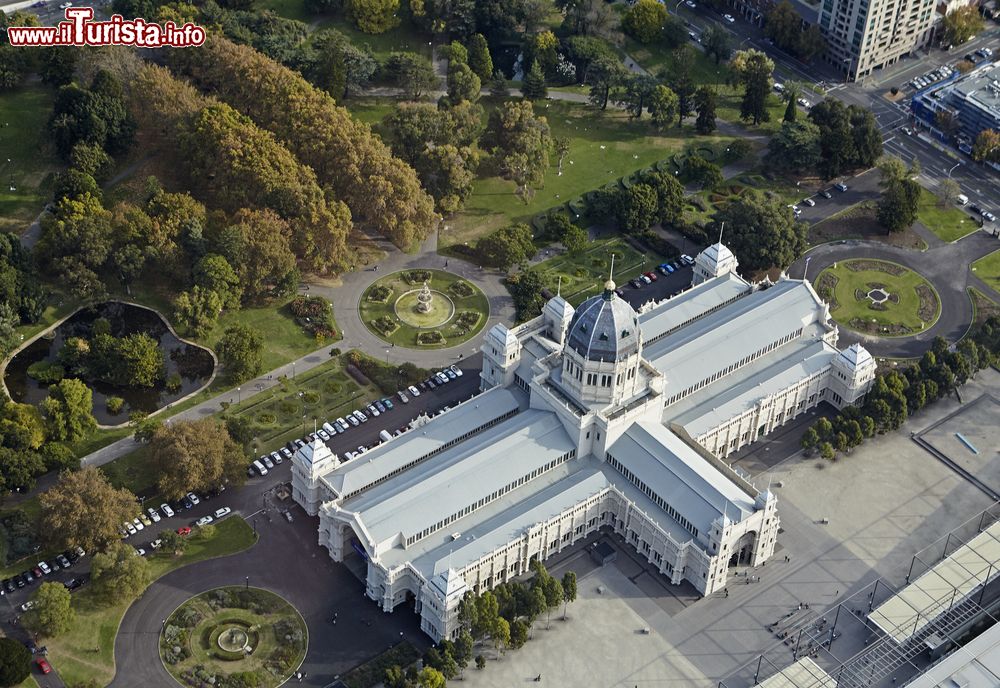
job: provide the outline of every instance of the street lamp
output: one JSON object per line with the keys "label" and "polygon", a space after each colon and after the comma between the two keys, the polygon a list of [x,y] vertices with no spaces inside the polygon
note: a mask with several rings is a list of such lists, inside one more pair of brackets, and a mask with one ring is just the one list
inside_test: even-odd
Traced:
{"label": "street lamp", "polygon": [[954,165],[948,172],[948,178],[950,179],[954,170],[961,165],[963,164],[960,160],[959,162]]}
{"label": "street lamp", "polygon": [[238,403],[241,403],[241,387],[239,387],[237,388],[238,394]]}
{"label": "street lamp", "polygon": [[248,590],[249,586],[249,576],[246,576],[246,590]]}

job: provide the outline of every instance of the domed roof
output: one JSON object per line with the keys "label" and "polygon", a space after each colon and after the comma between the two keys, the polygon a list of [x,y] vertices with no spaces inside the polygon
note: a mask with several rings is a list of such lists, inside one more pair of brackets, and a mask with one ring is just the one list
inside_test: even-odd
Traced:
{"label": "domed roof", "polygon": [[567,345],[586,359],[592,360],[611,361],[619,360],[637,352],[639,347],[639,329],[636,312],[629,304],[614,293],[614,283],[609,281],[605,286],[603,294],[589,298],[577,308],[569,327]]}

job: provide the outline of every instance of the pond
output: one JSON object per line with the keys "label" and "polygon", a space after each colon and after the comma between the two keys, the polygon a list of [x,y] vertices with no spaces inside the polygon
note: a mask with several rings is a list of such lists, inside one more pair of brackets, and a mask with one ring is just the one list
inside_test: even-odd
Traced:
{"label": "pond", "polygon": [[[211,353],[202,347],[184,342],[172,333],[160,315],[149,309],[119,302],[109,302],[79,310],[46,335],[41,337],[16,355],[7,366],[4,379],[8,391],[14,401],[38,405],[47,395],[49,384],[39,382],[28,375],[28,367],[39,362],[58,363],[58,354],[67,339],[73,337],[90,339],[96,319],[105,318],[110,324],[110,334],[117,338],[143,333],[155,339],[164,358],[165,374],[153,387],[125,387],[94,380],[84,380],[93,392],[93,414],[99,424],[117,425],[127,422],[130,413],[137,411],[151,413],[203,387],[211,377],[214,365]],[[126,403],[116,415],[109,412],[105,403],[109,397],[120,397]],[[180,385],[168,390],[166,381],[179,378]]]}

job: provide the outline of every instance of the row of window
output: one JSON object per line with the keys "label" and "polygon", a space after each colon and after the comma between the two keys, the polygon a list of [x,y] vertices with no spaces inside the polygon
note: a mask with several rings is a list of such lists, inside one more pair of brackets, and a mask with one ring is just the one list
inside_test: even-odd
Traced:
{"label": "row of window", "polygon": [[518,413],[519,409],[515,408],[463,434],[422,455],[369,483],[345,495],[343,499],[347,499],[378,485],[419,463],[436,455],[475,435],[512,417]]}
{"label": "row of window", "polygon": [[529,474],[522,476],[491,494],[441,520],[435,524],[426,528],[419,533],[406,538],[407,547],[437,531],[442,529],[461,518],[495,500],[531,480],[576,456],[576,450],[574,449],[534,470]]}
{"label": "row of window", "polygon": [[803,331],[801,327],[796,330],[775,341],[755,352],[704,379],[680,393],[673,395],[666,404],[672,404],[699,390],[738,369],[769,353],[775,349],[801,336]]}
{"label": "row of window", "polygon": [[673,333],[692,322],[713,313],[743,297],[750,292],[745,291],[709,309],[697,314],[696,316],[683,321],[651,338],[643,338],[643,346],[648,347],[655,342]]}
{"label": "row of window", "polygon": [[692,534],[696,539],[698,536],[698,531],[696,527],[686,519],[675,509],[650,488],[641,480],[630,471],[609,452],[606,452],[606,459],[610,465],[616,469],[634,485],[638,488],[659,507],[678,523]]}

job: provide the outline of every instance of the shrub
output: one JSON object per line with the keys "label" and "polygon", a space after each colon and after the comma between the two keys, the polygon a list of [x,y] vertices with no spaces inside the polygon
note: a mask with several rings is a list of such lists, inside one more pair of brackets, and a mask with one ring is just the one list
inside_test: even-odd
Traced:
{"label": "shrub", "polygon": [[376,285],[369,290],[367,297],[369,301],[380,303],[387,303],[393,294],[393,290],[387,286],[383,285]]}
{"label": "shrub", "polygon": [[448,289],[457,297],[462,298],[473,296],[475,292],[472,286],[468,283],[461,280],[453,282]]}
{"label": "shrub", "polygon": [[417,343],[420,345],[434,345],[443,343],[446,341],[441,333],[436,330],[420,332],[417,336]]}
{"label": "shrub", "polygon": [[422,284],[423,282],[431,280],[432,274],[429,270],[413,270],[402,273],[404,280],[411,284]]}
{"label": "shrub", "polygon": [[481,314],[475,311],[461,311],[455,321],[455,325],[462,330],[471,330],[478,324],[481,318]]}
{"label": "shrub", "polygon": [[47,361],[39,361],[30,365],[27,370],[28,376],[44,384],[52,384],[57,383],[62,380],[65,375],[65,369],[59,364]]}
{"label": "shrub", "polygon": [[317,392],[310,390],[302,392],[302,398],[304,402],[310,404],[316,404],[319,400],[319,396]]}
{"label": "shrub", "polygon": [[124,399],[116,396],[106,398],[106,410],[113,415],[120,413],[124,406]]}
{"label": "shrub", "polygon": [[297,317],[308,317],[313,318],[320,317],[329,311],[330,307],[327,301],[319,297],[307,297],[303,295],[298,295],[289,303],[289,307],[292,313]]}
{"label": "shrub", "polygon": [[277,420],[275,414],[269,412],[265,412],[258,415],[257,420],[260,424],[265,425],[270,425],[274,424]]}
{"label": "shrub", "polygon": [[180,391],[182,384],[182,378],[176,371],[169,376],[166,382],[166,388],[168,392],[173,393]]}
{"label": "shrub", "polygon": [[372,326],[380,333],[384,336],[387,337],[394,333],[400,326],[393,318],[387,315],[384,315],[372,321]]}
{"label": "shrub", "polygon": [[392,394],[402,385],[416,384],[426,378],[431,373],[411,363],[404,363],[400,366],[390,365],[354,350],[344,354],[344,361],[346,365],[354,367],[375,384],[386,394]]}

